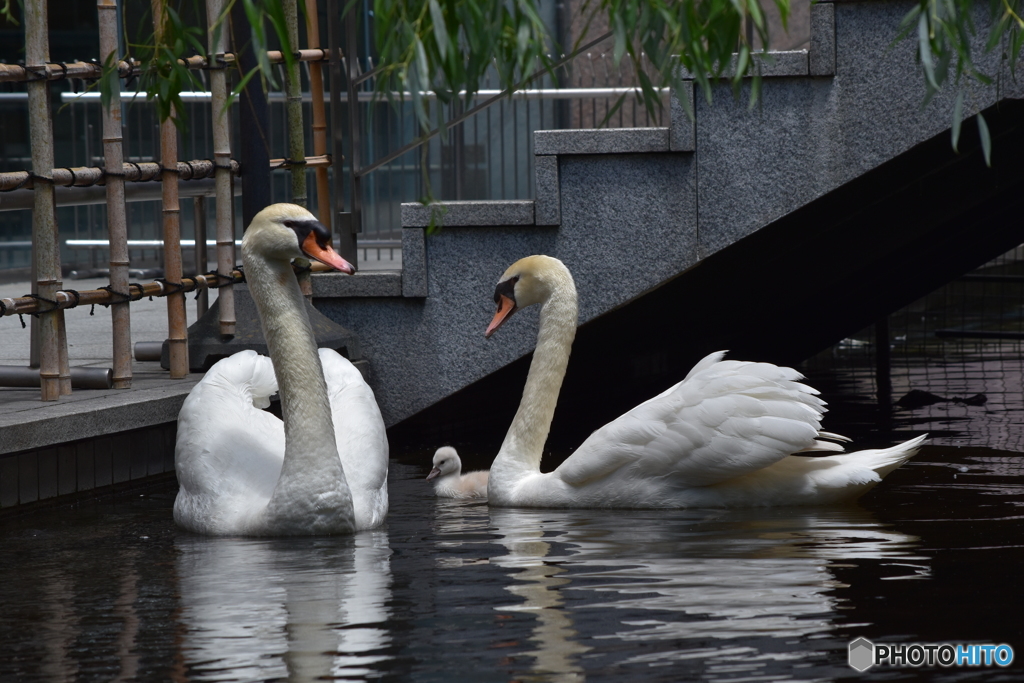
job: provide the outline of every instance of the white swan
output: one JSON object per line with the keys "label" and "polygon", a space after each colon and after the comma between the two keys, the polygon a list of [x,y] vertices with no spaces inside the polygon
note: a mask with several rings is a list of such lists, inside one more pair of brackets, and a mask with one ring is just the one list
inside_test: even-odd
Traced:
{"label": "white swan", "polygon": [[714,507],[824,504],[855,499],[916,453],[924,435],[891,448],[823,457],[800,457],[791,454],[807,451],[843,451],[842,446],[819,439],[848,440],[819,430],[824,403],[795,370],[764,363],[723,361],[724,352],[713,353],[697,363],[684,380],[594,432],[556,470],[542,475],[539,465],[577,326],[577,298],[572,276],[559,259],[533,255],[514,263],[500,278],[494,297],[499,309],[485,333],[489,337],[518,309],[542,303],[537,343],[519,408],[491,468],[488,487],[488,504],[498,506],[642,508],[665,507]]}
{"label": "white swan", "polygon": [[[210,535],[303,535],[345,533],[379,526],[387,514],[388,445],[383,421],[373,395],[356,368],[336,351],[317,348],[291,261],[297,257],[313,258],[350,274],[353,268],[331,248],[328,230],[303,208],[292,204],[273,204],[257,214],[242,239],[242,249],[249,288],[259,312],[270,358],[245,350],[218,362],[190,392],[179,414],[174,466],[180,486],[174,507],[174,520],[186,529]],[[280,393],[283,421],[263,410],[274,392]]]}
{"label": "white swan", "polygon": [[425,480],[434,480],[435,495],[439,497],[462,499],[481,498],[487,498],[488,473],[486,470],[469,472],[465,474],[461,474],[462,462],[454,447],[446,446],[437,449],[432,460],[432,469]]}

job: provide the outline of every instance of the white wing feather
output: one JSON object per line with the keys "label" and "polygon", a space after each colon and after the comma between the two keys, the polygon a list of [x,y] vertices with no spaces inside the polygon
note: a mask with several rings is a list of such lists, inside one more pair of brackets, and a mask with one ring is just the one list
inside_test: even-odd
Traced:
{"label": "white wing feather", "polygon": [[814,446],[825,404],[813,389],[799,382],[803,377],[795,370],[764,363],[721,360],[725,352],[716,352],[699,361],[683,381],[633,409],[593,433],[554,473],[569,485],[579,487],[606,477],[648,479],[659,478],[677,488],[709,485],[765,468],[793,453]]}
{"label": "white wing feather", "polygon": [[356,367],[348,360],[333,350],[320,348],[319,353],[327,384],[332,411],[337,446],[346,478],[352,495],[357,529],[371,528],[383,522],[388,510],[387,478],[389,457],[389,449],[384,423],[373,393]]}
{"label": "white wing feather", "polygon": [[218,362],[191,391],[179,412],[175,463],[178,480],[184,495],[179,495],[176,504],[193,509],[189,519],[202,519],[214,533],[223,521],[251,513],[253,508],[266,504],[279,478],[284,452],[284,424],[275,416],[260,409],[269,404],[269,397],[278,390],[271,360],[252,351],[242,351]]}
{"label": "white wing feather", "polygon": [[[269,405],[270,396],[278,391],[272,360],[253,351],[243,351],[216,363],[190,393],[179,414],[176,450],[176,470],[183,494],[175,504],[192,510],[187,518],[204,520],[205,531],[216,532],[218,528],[265,506],[279,480],[285,447],[283,421],[262,409]],[[379,526],[388,510],[387,486],[388,445],[383,421],[373,394],[356,368],[333,350],[319,350],[331,404],[337,445],[353,500],[357,529]]]}

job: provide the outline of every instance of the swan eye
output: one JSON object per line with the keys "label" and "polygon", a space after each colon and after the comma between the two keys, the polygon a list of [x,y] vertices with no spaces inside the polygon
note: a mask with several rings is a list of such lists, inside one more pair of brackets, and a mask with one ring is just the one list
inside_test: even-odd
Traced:
{"label": "swan eye", "polygon": [[319,221],[315,219],[307,219],[301,220],[292,219],[283,221],[284,226],[288,227],[295,232],[300,244],[303,243],[310,233],[314,233],[316,242],[321,248],[325,248],[330,242],[330,234],[326,227]]}
{"label": "swan eye", "polygon": [[494,297],[494,302],[498,305],[500,302],[500,298],[504,296],[513,302],[515,301],[514,287],[521,277],[517,275],[498,284],[495,290]]}

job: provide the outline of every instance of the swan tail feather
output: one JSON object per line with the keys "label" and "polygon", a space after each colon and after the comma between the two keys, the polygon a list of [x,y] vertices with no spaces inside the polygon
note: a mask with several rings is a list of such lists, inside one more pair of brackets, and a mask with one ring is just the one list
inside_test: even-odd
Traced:
{"label": "swan tail feather", "polygon": [[917,454],[928,436],[922,435],[915,438],[889,448],[857,452],[852,455],[857,457],[859,461],[876,472],[879,477],[884,477]]}

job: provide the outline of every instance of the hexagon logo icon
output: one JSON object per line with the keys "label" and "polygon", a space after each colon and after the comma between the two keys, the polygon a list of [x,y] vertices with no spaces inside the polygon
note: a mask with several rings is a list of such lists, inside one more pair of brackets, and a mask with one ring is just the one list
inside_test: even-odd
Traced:
{"label": "hexagon logo icon", "polygon": [[874,647],[873,643],[865,638],[861,637],[849,643],[848,664],[860,673],[870,668],[874,663]]}

